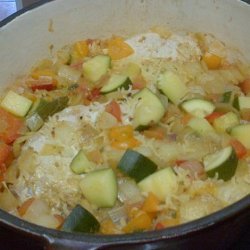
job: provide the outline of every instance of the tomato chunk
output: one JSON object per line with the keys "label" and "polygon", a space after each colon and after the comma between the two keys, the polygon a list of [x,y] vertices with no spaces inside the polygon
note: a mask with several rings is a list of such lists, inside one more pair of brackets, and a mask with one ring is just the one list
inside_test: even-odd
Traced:
{"label": "tomato chunk", "polygon": [[116,101],[112,100],[105,108],[105,111],[109,113],[115,117],[119,122],[121,122],[121,118],[122,114],[121,111],[120,106]]}
{"label": "tomato chunk", "polygon": [[230,144],[234,149],[238,158],[240,159],[244,157],[247,153],[247,150],[245,146],[239,141],[235,139],[233,140],[232,141],[231,139]]}
{"label": "tomato chunk", "polygon": [[4,141],[7,144],[9,144],[13,142],[20,134],[20,130],[22,129],[24,122],[20,119],[16,117],[8,112],[0,108],[0,140]]}

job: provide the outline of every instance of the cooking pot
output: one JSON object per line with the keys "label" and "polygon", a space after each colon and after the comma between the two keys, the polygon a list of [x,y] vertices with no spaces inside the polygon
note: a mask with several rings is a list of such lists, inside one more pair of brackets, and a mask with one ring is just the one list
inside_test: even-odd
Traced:
{"label": "cooking pot", "polygon": [[[23,74],[38,60],[53,55],[55,51],[64,45],[83,38],[92,38],[107,37],[113,34],[124,36],[143,32],[156,25],[167,26],[173,29],[211,33],[229,45],[238,48],[250,62],[250,34],[247,29],[250,22],[250,5],[238,0],[132,0],[57,0],[55,1],[41,1],[29,8],[18,12],[0,23],[0,67],[1,71],[0,84],[1,91],[17,77]],[[181,225],[166,229],[149,232],[115,236],[105,236],[62,232],[41,227],[21,220],[5,212],[0,209],[0,224],[4,227],[20,232],[27,237],[37,240],[45,249],[158,249],[227,249],[250,225],[250,194],[236,203],[222,210],[197,220]]]}

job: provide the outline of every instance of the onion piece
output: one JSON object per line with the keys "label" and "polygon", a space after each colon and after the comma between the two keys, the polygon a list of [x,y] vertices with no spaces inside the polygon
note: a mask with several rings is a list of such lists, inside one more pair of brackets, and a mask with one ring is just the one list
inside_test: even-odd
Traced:
{"label": "onion piece", "polygon": [[38,199],[35,199],[29,207],[26,212],[23,216],[22,218],[28,221],[39,225],[42,226],[56,229],[57,228],[60,226],[60,222],[59,222],[53,214],[52,216],[50,209],[46,203]]}
{"label": "onion piece", "polygon": [[122,223],[119,222],[123,221],[126,221],[128,216],[127,217],[127,212],[125,207],[123,206],[119,206],[121,207],[116,207],[112,209],[108,212],[110,219],[111,217],[112,222],[118,226]]}
{"label": "onion piece", "polygon": [[118,198],[121,202],[125,203],[129,203],[129,204],[141,202],[143,199],[143,197],[138,187],[134,181],[127,178],[122,178],[118,180]]}

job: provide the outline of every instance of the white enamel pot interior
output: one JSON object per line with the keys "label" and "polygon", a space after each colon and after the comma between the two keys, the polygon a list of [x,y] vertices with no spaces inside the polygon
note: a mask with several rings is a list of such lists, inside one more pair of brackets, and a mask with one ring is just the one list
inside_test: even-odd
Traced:
{"label": "white enamel pot interior", "polygon": [[[16,78],[28,71],[30,67],[40,59],[53,55],[55,51],[64,45],[80,39],[89,38],[107,37],[113,34],[124,36],[145,31],[156,25],[165,26],[175,29],[211,33],[229,45],[239,49],[244,55],[246,59],[250,61],[250,34],[249,30],[250,18],[250,5],[238,0],[118,0],[56,0],[54,1],[42,1],[31,8],[20,12],[0,23],[0,90],[2,90]],[[45,239],[48,249],[117,249],[119,244],[119,249],[154,249],[158,248],[167,249],[184,249],[188,246],[201,246],[205,249],[211,249],[217,246],[216,239],[218,232],[226,230],[234,223],[234,229],[238,228],[238,234],[227,233],[226,242],[232,242],[233,237],[239,234],[241,227],[249,217],[250,198],[248,197],[228,208],[209,216],[187,224],[157,232],[139,233],[134,235],[112,236],[89,236],[62,232],[46,229],[20,220],[0,210],[0,222],[10,227],[36,237]],[[204,232],[211,237],[214,237],[215,241],[206,244]]]}

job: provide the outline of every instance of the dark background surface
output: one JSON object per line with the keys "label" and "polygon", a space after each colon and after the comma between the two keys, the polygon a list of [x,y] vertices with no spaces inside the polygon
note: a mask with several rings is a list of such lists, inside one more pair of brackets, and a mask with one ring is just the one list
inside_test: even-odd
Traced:
{"label": "dark background surface", "polygon": [[[25,236],[19,233],[3,228],[0,227],[0,249],[3,250],[40,250],[44,249],[42,245],[42,244],[35,240],[31,239],[29,239]],[[232,245],[229,249],[221,249],[224,250],[249,250],[250,248],[250,228],[245,232],[243,233],[239,240]],[[196,249],[191,249],[194,250]]]}
{"label": "dark background surface", "polygon": [[[0,250],[34,250],[40,250],[44,249],[41,243],[33,239],[31,239],[24,235],[14,231],[6,228],[0,227]],[[242,235],[229,249],[224,249],[227,250],[250,250],[250,228],[248,228]],[[244,0],[245,2],[250,3],[250,0]]]}

